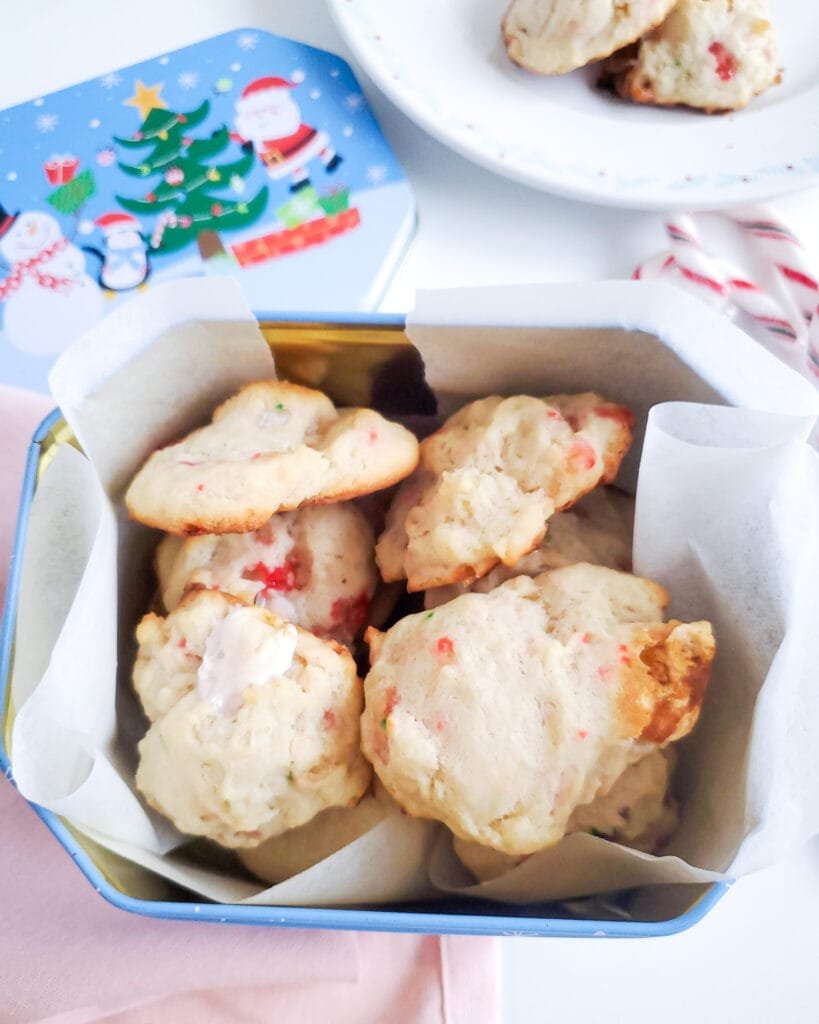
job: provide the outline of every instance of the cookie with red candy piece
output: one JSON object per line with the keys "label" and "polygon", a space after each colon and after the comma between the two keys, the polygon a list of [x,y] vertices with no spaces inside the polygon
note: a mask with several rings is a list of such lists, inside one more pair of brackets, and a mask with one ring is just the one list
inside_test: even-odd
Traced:
{"label": "cookie with red candy piece", "polygon": [[622,97],[641,103],[660,105],[685,105],[713,113],[740,109],[780,79],[775,33],[769,18],[768,0],[680,0],[664,22],[633,46],[611,57],[604,66],[604,77]]}
{"label": "cookie with red candy piece", "polygon": [[134,477],[124,499],[133,519],[173,534],[238,533],[258,529],[276,512],[295,510],[304,505],[340,501],[388,487],[410,474],[418,462],[418,442],[411,432],[368,408],[337,409],[324,393],[275,379],[249,384],[215,410],[211,424],[192,432],[183,440],[154,452]]}
{"label": "cookie with red candy piece", "polygon": [[353,502],[341,502],[328,505],[308,506],[300,510],[274,515],[258,530],[236,534],[210,534],[187,538],[168,536],[159,544],[156,562],[163,603],[169,612],[175,608],[186,591],[193,587],[214,588],[266,609],[320,636],[349,645],[362,630],[378,580],[373,557],[374,538],[370,525]]}
{"label": "cookie with red candy piece", "polygon": [[551,515],[568,507],[599,484],[612,481],[632,440],[633,416],[629,410],[590,392],[576,395],[555,395],[542,399],[525,396],[505,398],[493,396],[470,403],[450,417],[439,430],[421,442],[419,469],[401,485],[387,517],[386,527],[376,546],[376,560],[385,581],[406,578],[410,592],[479,579],[500,563],[511,566],[542,541]]}
{"label": "cookie with red candy piece", "polygon": [[655,750],[687,734],[697,721],[715,651],[710,623],[662,622],[669,595],[653,581],[583,562],[531,578],[520,575],[487,594],[467,593],[436,609],[406,617],[384,633],[368,630],[372,664],[364,683],[366,708],[362,717],[362,748],[390,795],[410,814],[443,822],[460,837],[512,855],[530,854],[556,843],[565,833],[576,809],[607,793],[628,767]]}

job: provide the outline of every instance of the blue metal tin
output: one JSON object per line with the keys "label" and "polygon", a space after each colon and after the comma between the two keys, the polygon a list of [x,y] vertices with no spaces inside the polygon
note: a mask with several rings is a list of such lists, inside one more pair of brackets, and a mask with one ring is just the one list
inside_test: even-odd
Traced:
{"label": "blue metal tin", "polygon": [[[594,937],[653,937],[673,934],[688,929],[702,919],[730,888],[730,882],[692,888],[696,899],[683,912],[671,916],[645,915],[662,919],[629,919],[629,898],[615,902],[610,920],[600,915],[601,902],[577,900],[566,904],[544,904],[520,907],[468,900],[444,900],[421,905],[403,905],[356,909],[331,909],[306,907],[229,905],[199,902],[180,889],[176,899],[144,899],[127,894],[109,880],[60,817],[46,809],[33,804],[34,809],[98,893],[115,906],[148,917],[269,926],[395,932],[511,936]],[[37,429],[29,449],[3,616],[0,625],[0,704],[5,728],[8,713],[11,662],[22,564],[31,506],[35,491],[43,442],[61,419],[60,410],[54,410]],[[0,765],[13,783],[13,773],[4,739],[0,734]],[[368,324],[396,327],[401,322],[393,316],[371,318]],[[586,906],[591,916],[582,916]]]}

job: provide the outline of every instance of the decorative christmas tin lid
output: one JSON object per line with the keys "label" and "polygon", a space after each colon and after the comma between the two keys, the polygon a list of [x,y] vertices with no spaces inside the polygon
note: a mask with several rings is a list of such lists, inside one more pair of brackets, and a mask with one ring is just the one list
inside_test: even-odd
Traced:
{"label": "decorative christmas tin lid", "polygon": [[349,65],[335,55],[257,29],[233,31],[0,112],[0,381],[42,390],[55,356],[118,303],[155,282],[181,276],[235,275],[253,308],[262,312],[323,314],[374,309],[412,234],[415,216],[413,194],[401,168],[375,122]]}

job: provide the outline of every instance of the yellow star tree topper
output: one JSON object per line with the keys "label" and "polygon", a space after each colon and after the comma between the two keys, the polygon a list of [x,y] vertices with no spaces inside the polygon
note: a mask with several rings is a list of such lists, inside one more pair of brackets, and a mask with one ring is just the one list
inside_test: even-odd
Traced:
{"label": "yellow star tree topper", "polygon": [[138,109],[142,120],[146,118],[152,109],[167,109],[167,105],[160,97],[160,93],[165,83],[158,83],[147,87],[141,80],[137,79],[135,85],[135,94],[124,101],[122,105],[129,105]]}

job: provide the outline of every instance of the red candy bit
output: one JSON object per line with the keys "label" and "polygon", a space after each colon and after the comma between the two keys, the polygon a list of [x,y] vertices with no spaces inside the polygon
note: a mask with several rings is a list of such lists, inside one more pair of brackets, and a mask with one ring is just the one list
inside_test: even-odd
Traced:
{"label": "red candy bit", "polygon": [[331,604],[331,619],[334,626],[341,626],[348,635],[352,637],[358,633],[366,621],[369,610],[369,596],[364,592],[354,598],[338,598]]}
{"label": "red candy bit", "polygon": [[623,406],[609,405],[594,408],[594,414],[601,418],[613,420],[620,423],[630,430],[634,427],[635,417],[631,410]]}
{"label": "red candy bit", "polygon": [[272,568],[259,561],[255,566],[247,568],[242,572],[242,578],[246,580],[261,582],[265,589],[287,592],[298,588],[296,576],[297,568],[293,563],[286,561],[281,565]]}
{"label": "red candy bit", "polygon": [[611,673],[611,666],[600,666],[597,670],[598,677],[601,681],[605,681]]}
{"label": "red candy bit", "polygon": [[199,483],[196,488],[197,492],[202,492],[205,490],[205,486],[203,483]]}
{"label": "red candy bit", "polygon": [[185,649],[187,645],[186,638],[183,637],[177,641],[176,646],[181,649]]}
{"label": "red candy bit", "polygon": [[333,729],[336,725],[336,717],[334,712],[330,707],[323,713],[323,720],[324,726],[328,729]]}
{"label": "red candy bit", "polygon": [[368,435],[368,440],[370,445],[374,445],[378,439],[378,432],[374,429],[370,429]]}
{"label": "red candy bit", "polygon": [[252,460],[257,460],[261,458],[262,458],[264,453],[257,451],[252,454],[251,459]]}
{"label": "red candy bit", "polygon": [[551,420],[565,422],[563,415],[557,410],[552,408],[548,408],[546,412],[546,417]]}
{"label": "red candy bit", "polygon": [[201,465],[201,462],[194,461],[190,460],[179,460],[178,464],[186,466],[194,466]]}
{"label": "red candy bit", "polygon": [[389,741],[386,732],[386,719],[382,719],[380,726],[374,729],[371,733],[371,744],[374,754],[382,763],[387,764],[389,761]]}
{"label": "red candy bit", "polygon": [[571,445],[567,453],[566,460],[570,468],[581,468],[589,470],[594,468],[597,462],[597,456],[592,446],[584,440],[580,439],[576,439]]}
{"label": "red candy bit", "polygon": [[444,636],[444,637],[439,638],[436,644],[436,651],[440,656],[448,658],[454,656],[454,645],[452,640],[448,637]]}
{"label": "red candy bit", "polygon": [[736,56],[721,43],[717,41],[709,46],[708,52],[715,58],[716,64],[716,74],[722,81],[727,82],[734,78],[738,70],[739,65]]}
{"label": "red candy bit", "polygon": [[584,633],[581,638],[581,643],[585,644],[589,644],[591,641],[591,635],[588,633]]}
{"label": "red candy bit", "polygon": [[578,737],[582,740],[586,739],[588,735],[587,731],[583,729],[579,729],[577,733]]}
{"label": "red candy bit", "polygon": [[399,703],[398,693],[395,687],[389,687],[386,692],[385,697],[384,717],[388,718]]}
{"label": "red candy bit", "polygon": [[438,718],[435,722],[435,730],[439,733],[443,733],[445,730],[445,725],[442,719]]}
{"label": "red candy bit", "polygon": [[620,655],[620,663],[627,666],[631,665],[632,661],[627,645],[621,643],[618,648]]}

